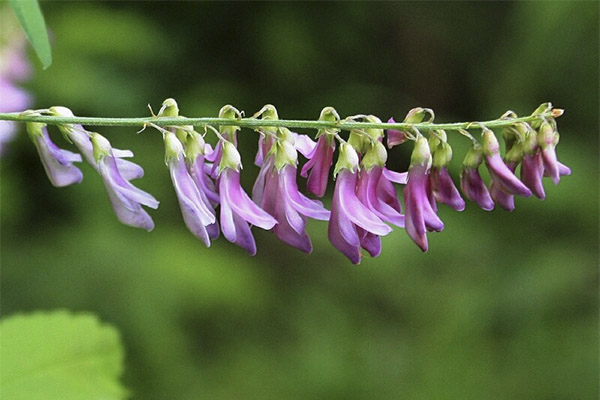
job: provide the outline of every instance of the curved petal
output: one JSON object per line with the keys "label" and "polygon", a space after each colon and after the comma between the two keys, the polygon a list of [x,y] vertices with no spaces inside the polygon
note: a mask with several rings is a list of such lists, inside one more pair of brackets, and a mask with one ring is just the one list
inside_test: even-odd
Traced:
{"label": "curved petal", "polygon": [[296,177],[297,169],[291,165],[286,165],[280,172],[280,186],[283,196],[286,196],[288,200],[295,210],[302,214],[314,219],[327,220],[330,218],[330,211],[324,208],[321,202],[317,200],[312,200],[300,193],[297,186]]}
{"label": "curved petal", "polygon": [[491,155],[485,156],[486,164],[490,173],[492,180],[496,181],[498,186],[502,188],[507,192],[513,194],[527,197],[531,196],[531,191],[518,179],[507,165],[503,161],[499,154],[493,154]]}
{"label": "curved petal", "polygon": [[460,178],[462,192],[467,198],[476,203],[484,210],[489,211],[494,210],[494,203],[485,184],[482,179],[477,169],[465,167],[461,169]]}

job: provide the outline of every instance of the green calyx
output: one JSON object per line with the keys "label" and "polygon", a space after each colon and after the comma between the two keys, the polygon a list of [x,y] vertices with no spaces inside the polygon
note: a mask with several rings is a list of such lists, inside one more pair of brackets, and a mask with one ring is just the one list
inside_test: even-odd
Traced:
{"label": "green calyx", "polygon": [[[271,105],[272,104],[267,104],[259,111],[252,117],[256,118],[261,117],[261,120],[277,120],[279,119],[277,110],[276,110],[275,106]],[[276,134],[278,130],[278,127],[266,126],[262,126],[255,130],[265,134]]]}
{"label": "green calyx", "polygon": [[277,140],[272,147],[274,150],[274,164],[277,170],[281,170],[285,165],[290,165],[297,166],[297,151],[293,143],[289,141],[285,140]]}
{"label": "green calyx", "polygon": [[420,107],[417,107],[410,110],[405,117],[403,122],[408,123],[422,123],[426,115],[430,115],[430,122],[432,122],[434,117],[433,110]]}
{"label": "green calyx", "polygon": [[165,154],[165,162],[167,163],[172,160],[176,160],[180,158],[184,153],[183,145],[174,133],[170,132],[164,134]]}
{"label": "green calyx", "polygon": [[467,152],[463,161],[463,167],[476,169],[482,164],[483,160],[483,150],[481,145],[477,143],[473,143]]}
{"label": "green calyx", "polygon": [[94,159],[98,162],[106,156],[110,155],[111,149],[112,148],[110,142],[106,138],[99,134],[94,132],[90,132],[90,137],[93,147],[93,151]]}
{"label": "green calyx", "polygon": [[219,165],[219,174],[228,168],[233,170],[238,171],[242,168],[241,160],[241,156],[238,151],[234,144],[228,141],[222,141],[222,156]]}
{"label": "green calyx", "polygon": [[554,145],[558,143],[558,134],[553,127],[548,121],[544,121],[541,125],[538,131],[537,138],[538,144],[542,149],[546,149],[549,146]]}
{"label": "green calyx", "polygon": [[31,122],[27,122],[26,124],[26,128],[29,135],[33,140],[35,137],[39,137],[43,135],[43,130],[47,125],[43,123]]}
{"label": "green calyx", "polygon": [[482,135],[483,151],[486,156],[490,156],[499,153],[499,144],[497,139],[494,134],[491,130],[487,128],[483,130]]}
{"label": "green calyx", "polygon": [[348,142],[340,144],[338,159],[335,166],[334,171],[334,178],[342,169],[347,169],[353,173],[355,173],[358,169],[359,163],[359,159],[358,155],[356,151]]}
{"label": "green calyx", "polygon": [[[336,123],[340,121],[340,117],[336,110],[332,107],[328,106],[328,107],[323,108],[321,112],[319,117],[319,121],[336,122]],[[317,133],[316,138],[318,138],[323,135],[327,135],[327,140],[332,147],[335,139],[333,136],[341,130],[334,128],[322,128],[324,129],[319,129]]]}
{"label": "green calyx", "polygon": [[[232,105],[225,105],[220,109],[219,114],[219,118],[230,119],[241,119],[242,115],[240,111]],[[229,141],[235,141],[235,135],[237,131],[241,129],[239,126],[220,126],[219,129],[220,133]]]}
{"label": "green calyx", "polygon": [[369,171],[376,166],[380,167],[384,167],[387,160],[387,151],[384,145],[381,142],[377,141],[370,145],[370,149],[366,152],[361,161],[361,167],[368,171]]}
{"label": "green calyx", "polygon": [[196,159],[198,155],[204,155],[205,151],[205,142],[203,137],[197,132],[193,131],[188,133],[187,140],[185,143],[185,151],[186,159],[192,162]]}
{"label": "green calyx", "polygon": [[411,156],[411,162],[410,167],[417,166],[425,166],[429,169],[431,166],[432,160],[431,153],[428,141],[425,137],[421,136],[416,139],[414,147]]}
{"label": "green calyx", "polygon": [[452,158],[452,154],[453,154],[451,146],[446,142],[440,142],[440,143],[432,155],[433,159],[433,167],[440,169],[447,166],[450,162]]}

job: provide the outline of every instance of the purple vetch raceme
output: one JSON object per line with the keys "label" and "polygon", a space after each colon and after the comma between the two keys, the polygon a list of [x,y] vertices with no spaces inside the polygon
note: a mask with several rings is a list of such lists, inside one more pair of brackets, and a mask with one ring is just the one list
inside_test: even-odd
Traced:
{"label": "purple vetch raceme", "polygon": [[[332,107],[324,108],[317,120],[303,126],[317,129],[316,142],[307,135],[293,132],[287,127],[304,121],[281,121],[274,106],[266,105],[251,118],[243,118],[243,113],[229,105],[221,109],[215,126],[197,120],[191,125],[181,116],[175,99],[166,99],[158,113],[143,123],[161,132],[165,147],[165,159],[184,222],[188,229],[208,247],[221,234],[253,256],[257,251],[252,226],[272,231],[279,240],[306,253],[313,252],[313,244],[306,231],[308,219],[327,221],[329,242],[354,264],[360,263],[365,253],[375,258],[381,253],[384,242],[393,243],[395,238],[383,238],[392,232],[392,225],[403,229],[423,252],[429,249],[427,232],[441,232],[445,226],[438,214],[438,202],[460,212],[467,206],[463,196],[485,210],[493,210],[496,204],[511,212],[515,207],[515,196],[546,198],[542,179],[547,176],[555,183],[572,172],[555,156],[559,137],[555,118],[563,113],[546,102],[527,117],[519,118],[512,112],[505,113],[501,118],[485,123],[433,124],[433,110],[418,107],[411,110],[399,125],[391,117],[385,125],[377,116],[360,114],[342,119]],[[152,195],[132,185],[130,180],[143,178],[143,167],[127,159],[133,156],[132,151],[115,149],[105,137],[82,126],[70,110],[64,107],[52,107],[45,110],[27,111],[21,115],[33,118],[48,116],[63,119],[57,125],[63,137],[77,149],[80,154],[58,147],[50,138],[44,118],[27,122],[27,130],[36,147],[45,170],[52,184],[59,187],[81,182],[83,175],[74,163],[86,160],[102,178],[112,206],[119,220],[126,225],[151,230],[155,223],[143,207],[158,208],[158,202]],[[254,162],[260,169],[249,197],[241,182],[242,163],[237,136],[242,126],[251,127],[258,133],[258,147]],[[471,144],[460,167],[460,191],[453,179],[452,150],[448,132],[458,132],[470,139]],[[398,146],[410,146],[411,155],[408,172],[391,171],[388,162]],[[332,176],[335,182],[330,212],[321,201],[308,196],[325,197],[336,152],[337,158]],[[504,151],[491,127],[502,129]],[[306,195],[300,188],[298,168],[302,177],[306,178]],[[490,177],[489,183],[479,174],[483,163]],[[205,136],[215,134],[214,147],[205,142]],[[342,137],[343,131],[350,131],[347,140]],[[307,159],[302,166],[299,152]]]}

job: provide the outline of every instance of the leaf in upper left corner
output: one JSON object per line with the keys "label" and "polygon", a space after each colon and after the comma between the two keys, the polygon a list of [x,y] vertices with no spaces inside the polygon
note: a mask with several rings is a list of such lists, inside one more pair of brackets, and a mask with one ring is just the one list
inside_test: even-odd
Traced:
{"label": "leaf in upper left corner", "polygon": [[51,50],[48,35],[44,18],[37,0],[9,0],[8,2],[15,13],[26,34],[26,36],[42,63],[45,70],[49,67],[52,61]]}

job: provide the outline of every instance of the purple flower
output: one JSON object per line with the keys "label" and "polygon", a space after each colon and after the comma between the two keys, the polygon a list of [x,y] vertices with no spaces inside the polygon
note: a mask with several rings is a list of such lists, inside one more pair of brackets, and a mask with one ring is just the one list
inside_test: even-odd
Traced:
{"label": "purple flower", "polygon": [[266,179],[265,193],[262,199],[262,208],[276,218],[277,224],[273,229],[276,236],[282,241],[306,253],[312,253],[312,243],[305,230],[307,217],[322,220],[329,220],[330,212],[324,208],[320,201],[310,199],[299,192],[296,180],[297,170],[295,166],[288,164],[278,171],[275,166],[270,168]]}
{"label": "purple flower", "polygon": [[119,220],[124,224],[129,226],[141,228],[149,231],[154,228],[153,220],[141,206],[144,205],[156,209],[159,203],[154,197],[134,186],[127,180],[122,175],[118,166],[116,157],[108,140],[102,136],[96,133],[92,133],[91,141],[92,140],[95,159],[97,168],[102,178],[112,206]]}
{"label": "purple flower", "polygon": [[46,125],[41,123],[27,123],[27,130],[31,139],[35,145],[45,170],[50,181],[56,187],[62,187],[81,182],[83,178],[83,174],[78,168],[73,165],[73,162],[82,162],[81,155],[65,150],[61,149],[52,142],[47,131]]}
{"label": "purple flower", "polygon": [[405,220],[400,203],[397,196],[396,191],[387,173],[384,173],[385,167],[374,166],[370,170],[364,169],[360,171],[356,190],[358,198],[367,207],[384,222],[388,222],[400,227],[404,227]]}
{"label": "purple flower", "polygon": [[335,143],[333,140],[333,136],[326,133],[324,133],[317,139],[317,145],[309,155],[307,155],[308,160],[304,165],[301,171],[301,177],[308,177],[307,186],[308,191],[319,197],[323,197],[326,191],[329,177],[329,171],[333,161],[333,156],[335,148]]}
{"label": "purple flower", "polygon": [[537,151],[533,154],[525,154],[522,160],[520,177],[522,182],[530,189],[535,196],[541,199],[545,199],[545,192],[542,181],[542,178],[544,174],[544,165],[542,159],[541,152]]}
{"label": "purple flower", "polygon": [[491,130],[485,129],[483,133],[483,149],[486,165],[491,175],[494,190],[500,190],[508,194],[519,195],[527,197],[531,196],[531,190],[524,185],[514,174],[512,170],[504,163],[499,153],[499,143]]}
{"label": "purple flower", "polygon": [[336,169],[337,175],[333,198],[328,234],[331,243],[355,264],[361,263],[361,247],[366,249],[371,255],[375,256],[379,254],[381,247],[378,236],[386,235],[391,232],[391,228],[382,221],[379,217],[360,201],[356,193],[358,161],[358,156],[355,150],[345,142],[340,148],[340,153]]}
{"label": "purple flower", "polygon": [[184,221],[189,230],[198,238],[202,240],[207,247],[210,247],[211,239],[217,238],[219,234],[219,228],[215,216],[215,212],[203,191],[199,190],[186,167],[185,156],[183,147],[177,138],[174,133],[168,133],[164,136],[166,151],[166,158],[170,171],[171,178],[174,186]]}
{"label": "purple flower", "polygon": [[435,167],[431,169],[430,176],[431,189],[436,200],[451,207],[452,208],[458,211],[463,211],[465,208],[465,203],[458,191],[446,167],[437,168]]}
{"label": "purple flower", "polygon": [[559,183],[561,175],[570,175],[571,171],[568,167],[558,161],[556,154],[556,146],[559,140],[559,136],[554,127],[549,123],[551,122],[544,121],[540,127],[537,137],[544,168],[544,176],[547,176],[551,178],[555,184]]}
{"label": "purple flower", "polygon": [[[94,152],[93,145],[90,139],[90,132],[78,124],[65,124],[58,126],[60,131],[77,147],[86,160],[95,170],[99,172],[97,162],[94,156]],[[128,150],[122,150],[113,148],[112,153],[120,173],[123,178],[127,180],[139,179],[144,176],[144,169],[137,164],[122,158],[128,158],[133,157],[133,153]],[[56,106],[49,109],[50,113],[53,115],[65,117],[73,117],[71,110],[65,107]]]}
{"label": "purple flower", "polygon": [[[504,209],[508,211],[513,211],[515,207],[514,202],[514,195],[508,191],[500,184],[498,180],[493,178],[490,184],[489,191],[490,195],[494,202],[499,205]],[[509,171],[514,172],[517,166],[517,162],[508,162],[506,165]]]}
{"label": "purple flower", "polygon": [[267,230],[271,229],[277,222],[273,217],[259,207],[252,201],[241,187],[239,170],[241,167],[240,156],[232,142],[221,142],[222,155],[220,163],[220,173],[218,179],[219,194],[221,198],[220,215],[221,229],[226,239],[240,246],[252,255],[256,255],[256,245],[249,224],[255,225]]}
{"label": "purple flower", "polygon": [[216,186],[210,176],[210,171],[213,167],[206,163],[205,154],[213,152],[211,146],[205,143],[201,135],[195,132],[188,136],[186,147],[186,153],[187,169],[200,193],[208,199],[215,207],[220,201]]}
{"label": "purple flower", "polygon": [[480,175],[478,170],[483,161],[483,151],[481,145],[474,141],[473,144],[468,151],[463,162],[460,172],[460,184],[462,192],[467,198],[476,203],[484,210],[489,211],[494,209],[494,203],[490,195],[487,187]]}
{"label": "purple flower", "polygon": [[426,234],[427,231],[441,231],[444,227],[443,223],[436,214],[435,204],[429,184],[429,170],[431,163],[431,156],[429,146],[425,137],[419,137],[416,142],[411,158],[411,164],[408,175],[408,182],[404,189],[405,215],[405,219],[406,231],[412,239],[423,251],[427,251],[428,245]]}

